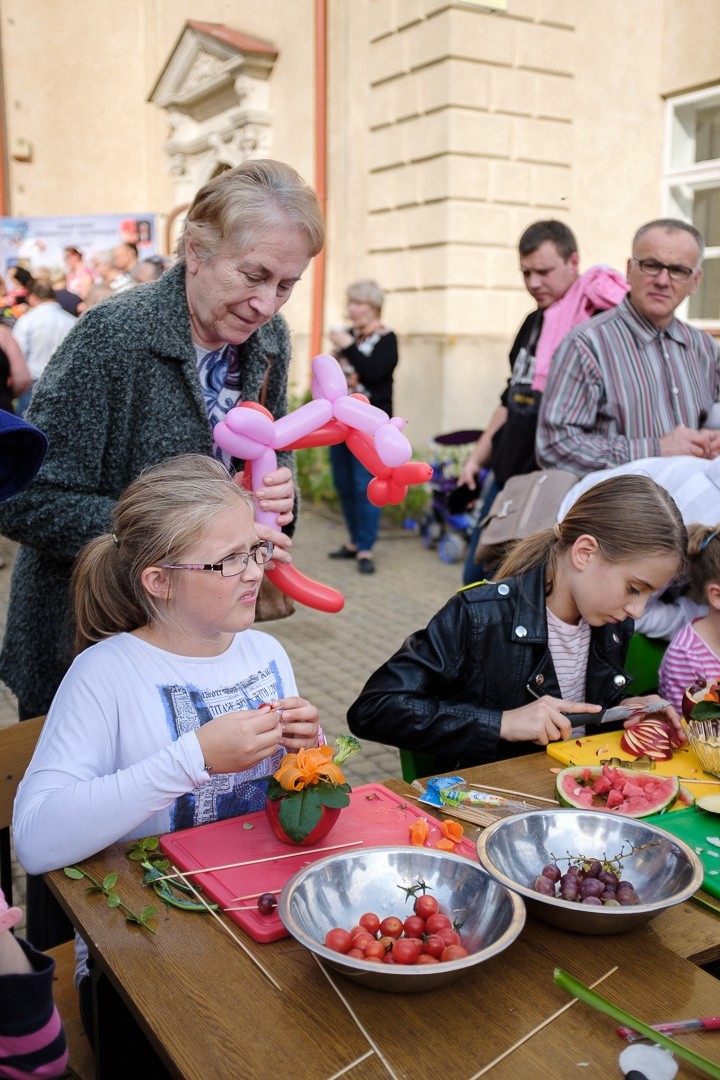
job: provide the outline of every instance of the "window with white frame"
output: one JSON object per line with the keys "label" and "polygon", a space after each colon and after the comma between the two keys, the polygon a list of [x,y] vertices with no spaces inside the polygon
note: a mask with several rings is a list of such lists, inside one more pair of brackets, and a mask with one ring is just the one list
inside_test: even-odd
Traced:
{"label": "window with white frame", "polygon": [[704,237],[706,248],[702,279],[696,294],[689,298],[686,315],[693,320],[720,323],[720,85],[703,90],[671,98],[667,103],[664,176],[665,200],[669,215],[692,222]]}

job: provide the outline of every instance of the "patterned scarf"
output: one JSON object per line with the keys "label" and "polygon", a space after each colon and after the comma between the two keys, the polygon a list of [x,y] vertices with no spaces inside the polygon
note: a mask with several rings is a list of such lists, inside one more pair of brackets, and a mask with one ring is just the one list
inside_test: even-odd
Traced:
{"label": "patterned scarf", "polygon": [[[218,422],[225,419],[229,410],[237,404],[241,388],[241,379],[237,347],[227,344],[211,352],[195,345],[198,365],[197,369],[204,396],[211,431]],[[228,467],[231,465],[231,455],[214,444],[213,455]]]}

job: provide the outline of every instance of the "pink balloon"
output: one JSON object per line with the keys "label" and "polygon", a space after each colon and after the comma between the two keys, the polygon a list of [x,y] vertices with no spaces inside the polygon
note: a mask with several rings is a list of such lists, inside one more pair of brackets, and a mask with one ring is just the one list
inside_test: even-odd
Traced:
{"label": "pink balloon", "polygon": [[374,439],[378,455],[387,465],[394,468],[409,462],[412,456],[412,449],[408,440],[397,428],[390,423],[386,423],[375,432]]}
{"label": "pink balloon", "polygon": [[391,418],[389,422],[393,425],[400,431],[402,431],[409,421],[405,418],[401,418],[396,416]]}
{"label": "pink balloon", "polygon": [[321,392],[317,397],[321,396],[332,402],[347,395],[347,382],[344,374],[336,358],[325,354],[320,354],[314,358],[311,364],[311,370]]}
{"label": "pink balloon", "polygon": [[374,434],[378,428],[388,423],[387,414],[382,410],[354,397],[346,397],[333,402],[334,415],[340,421],[369,434]]}
{"label": "pink balloon", "polygon": [[225,422],[221,421],[213,430],[213,438],[217,445],[233,456],[248,460],[255,460],[266,448],[265,444],[231,430]]}
{"label": "pink balloon", "polygon": [[[251,472],[253,493],[264,487],[264,477],[277,468],[277,459],[274,449],[264,448],[262,454],[252,461]],[[273,512],[261,508],[255,503],[255,519],[261,523],[277,528],[277,515]]]}
{"label": "pink balloon", "polygon": [[241,405],[233,408],[226,415],[225,422],[236,433],[245,435],[266,445],[271,445],[275,428],[273,420],[253,409],[249,409]]}
{"label": "pink balloon", "polygon": [[319,399],[306,403],[285,416],[277,420],[274,425],[274,434],[271,440],[271,445],[276,449],[284,449],[317,429],[322,427],[332,419],[333,410],[330,402],[324,399]]}

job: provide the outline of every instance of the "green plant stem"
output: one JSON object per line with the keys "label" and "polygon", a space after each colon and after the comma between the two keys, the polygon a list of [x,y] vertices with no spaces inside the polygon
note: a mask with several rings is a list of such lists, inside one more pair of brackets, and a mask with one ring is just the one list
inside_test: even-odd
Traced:
{"label": "green plant stem", "polygon": [[676,1041],[657,1031],[647,1024],[618,1007],[560,968],[554,970],[554,981],[563,989],[586,1004],[607,1015],[620,1024],[631,1028],[662,1047],[673,1052],[676,1056],[691,1064],[700,1071],[716,1080],[720,1080],[720,1065],[715,1064]]}
{"label": "green plant stem", "polygon": [[[136,915],[130,908],[120,900],[115,907],[123,913],[127,921],[135,923],[155,935],[158,933],[142,916]],[[111,890],[106,889],[95,877],[86,870],[81,870],[77,867],[65,868],[66,874],[68,869],[72,869],[91,882],[94,887],[104,896],[108,898]],[[74,877],[74,874],[69,876]]]}

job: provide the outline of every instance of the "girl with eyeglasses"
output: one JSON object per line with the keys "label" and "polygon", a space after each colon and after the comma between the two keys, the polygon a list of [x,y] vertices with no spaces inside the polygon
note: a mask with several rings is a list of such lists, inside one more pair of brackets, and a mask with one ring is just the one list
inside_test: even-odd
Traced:
{"label": "girl with eyeglasses", "polygon": [[224,466],[208,456],[188,455],[170,459],[147,470],[125,490],[115,508],[112,530],[89,542],[77,561],[73,581],[77,629],[76,656],[53,701],[34,756],[18,792],[13,826],[17,856],[29,874],[39,874],[85,859],[113,842],[176,830],[261,809],[266,785],[255,782],[275,772],[284,753],[316,746],[321,739],[317,709],[299,695],[288,655],[273,637],[252,629],[257,595],[273,545],[257,541],[250,496],[232,480]]}
{"label": "girl with eyeglasses", "polygon": [[689,597],[697,603],[707,605],[707,614],[691,621],[676,633],[666,651],[659,669],[659,693],[678,709],[682,706],[684,692],[700,678],[710,682],[720,679],[720,525],[712,527],[696,524],[688,527],[688,539]]}

